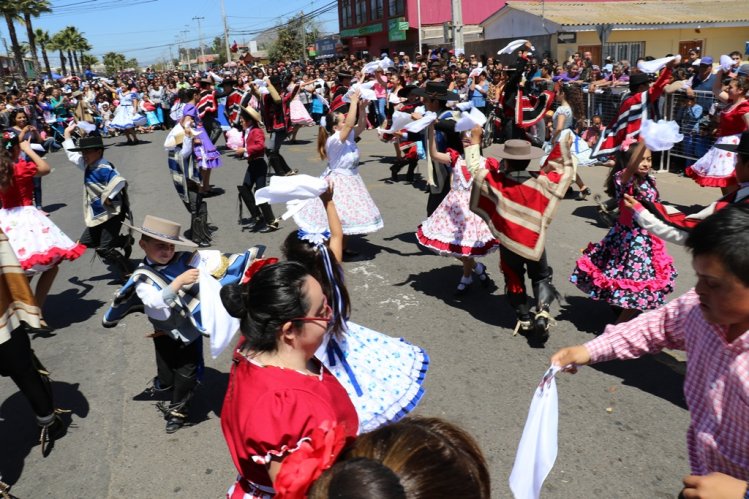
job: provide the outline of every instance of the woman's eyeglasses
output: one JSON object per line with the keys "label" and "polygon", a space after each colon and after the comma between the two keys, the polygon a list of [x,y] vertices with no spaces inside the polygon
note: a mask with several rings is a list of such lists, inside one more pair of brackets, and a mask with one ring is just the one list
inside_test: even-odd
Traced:
{"label": "woman's eyeglasses", "polygon": [[312,316],[293,318],[289,321],[313,321],[311,322],[320,321],[324,321],[328,324],[333,318],[333,311],[329,304],[328,305],[327,300],[324,303],[324,307],[321,316]]}

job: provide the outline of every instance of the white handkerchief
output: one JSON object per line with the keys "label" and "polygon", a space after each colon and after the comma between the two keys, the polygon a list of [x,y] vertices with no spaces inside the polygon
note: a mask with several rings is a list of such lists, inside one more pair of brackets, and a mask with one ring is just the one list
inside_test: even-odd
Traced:
{"label": "white handkerchief", "polygon": [[413,121],[404,127],[408,131],[414,133],[418,133],[424,129],[437,119],[436,113],[430,111],[425,114],[421,119]]}
{"label": "white handkerchief", "polygon": [[544,375],[534,394],[513,467],[509,480],[510,489],[516,499],[539,499],[542,485],[552,468],[556,459],[558,450],[558,400],[555,376],[562,368],[552,365]]}
{"label": "white handkerchief", "polygon": [[353,84],[349,89],[342,99],[345,102],[351,102],[350,98],[357,89],[359,90],[361,100],[373,101],[377,100],[375,92],[372,89],[375,83],[374,81],[361,84]]}
{"label": "white handkerchief", "polygon": [[486,122],[486,118],[480,110],[472,107],[470,111],[462,111],[460,119],[456,122],[455,131],[458,132],[464,132],[473,129],[475,125],[483,126]]}
{"label": "white handkerchief", "polygon": [[733,65],[733,61],[730,56],[726,55],[721,55],[720,58],[720,67],[724,72],[728,72],[732,69]]}
{"label": "white handkerchief", "polygon": [[220,297],[221,283],[204,269],[200,267],[199,286],[201,313],[201,324],[210,337],[210,348],[212,358],[216,359],[230,343],[234,335],[239,330],[240,320],[229,315],[224,307]]}
{"label": "white handkerchief", "polygon": [[264,80],[260,79],[254,79],[252,83],[257,86],[260,87],[267,87],[267,83]]}
{"label": "white handkerchief", "polygon": [[398,111],[395,111],[393,114],[391,127],[387,130],[383,130],[382,133],[395,133],[404,128],[413,121],[410,114]]}
{"label": "white handkerchief", "polygon": [[470,78],[476,77],[485,71],[483,67],[479,66],[471,71],[469,75]]}
{"label": "white handkerchief", "polygon": [[[529,41],[524,39],[520,39],[511,42],[497,53],[500,54],[513,54],[515,51],[528,42]],[[531,50],[535,51],[535,47],[531,46]]]}
{"label": "white handkerchief", "polygon": [[680,60],[680,54],[675,56],[667,57],[651,60],[653,61],[640,61],[637,66],[640,71],[651,74],[657,72],[664,67],[665,67],[668,62],[674,60],[678,63]]}
{"label": "white handkerchief", "polygon": [[469,101],[465,101],[467,102],[461,102],[457,103],[455,107],[462,111],[468,111],[473,108],[473,103]]}
{"label": "white handkerchief", "polygon": [[310,199],[318,197],[327,190],[328,183],[322,178],[302,174],[291,176],[272,176],[268,186],[257,190],[255,193],[256,204],[270,203],[272,204],[281,203],[285,203],[293,200]]}
{"label": "white handkerchief", "polygon": [[362,73],[365,74],[373,74],[380,66],[380,61],[374,61],[364,65],[362,69]]}

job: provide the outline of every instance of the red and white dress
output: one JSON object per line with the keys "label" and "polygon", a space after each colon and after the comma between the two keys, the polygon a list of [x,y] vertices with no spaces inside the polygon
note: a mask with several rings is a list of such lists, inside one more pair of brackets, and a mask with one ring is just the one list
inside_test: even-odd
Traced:
{"label": "red and white dress", "polygon": [[[701,186],[706,187],[725,187],[737,184],[735,173],[735,153],[713,147],[693,165],[686,168],[685,173]],[[715,144],[738,144],[741,132],[748,130],[743,116],[749,113],[749,101],[745,100],[738,104],[732,106],[721,112],[717,133],[718,137]]]}
{"label": "red and white dress", "polygon": [[[470,199],[473,180],[464,160],[456,150],[447,149],[451,157],[452,171],[452,182],[451,189],[445,198],[428,219],[423,222],[417,229],[416,236],[419,244],[443,256],[466,257],[478,257],[483,256],[499,248],[499,241],[493,236],[486,223],[477,215],[470,210]],[[486,160],[482,158],[482,169]]]}
{"label": "red and white dress", "polygon": [[356,411],[346,391],[332,374],[321,364],[321,374],[316,376],[274,366],[264,366],[236,351],[221,415],[222,429],[234,463],[239,473],[237,480],[226,493],[229,499],[271,498],[276,494],[268,472],[270,461],[274,458],[283,458],[295,452],[303,441],[308,440],[313,431],[329,424],[344,426],[347,438],[354,438],[357,434],[358,420]]}
{"label": "red and white dress", "polygon": [[74,242],[42,212],[33,205],[33,178],[38,171],[35,163],[20,158],[15,164],[13,181],[6,191],[0,191],[0,202],[3,206],[0,210],[0,226],[5,234],[24,271],[31,273],[43,272],[58,265],[62,260],[75,260],[85,252],[86,247],[79,243]]}

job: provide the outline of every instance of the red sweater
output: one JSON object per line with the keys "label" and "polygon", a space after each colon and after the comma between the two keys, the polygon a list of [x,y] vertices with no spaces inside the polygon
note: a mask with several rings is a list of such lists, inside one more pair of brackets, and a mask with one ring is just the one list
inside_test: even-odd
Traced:
{"label": "red sweater", "polygon": [[265,136],[263,131],[261,128],[253,126],[243,132],[244,144],[245,150],[244,157],[251,161],[255,159],[263,158],[265,153]]}

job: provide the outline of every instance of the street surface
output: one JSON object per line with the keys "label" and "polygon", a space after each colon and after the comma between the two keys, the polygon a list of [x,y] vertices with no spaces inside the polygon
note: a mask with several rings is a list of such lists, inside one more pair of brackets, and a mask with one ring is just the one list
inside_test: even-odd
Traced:
{"label": "street surface", "polygon": [[[425,216],[426,197],[422,181],[415,185],[388,182],[393,146],[381,143],[370,130],[361,141],[361,173],[386,222],[383,231],[350,240],[350,247],[362,253],[358,261],[344,263],[353,306],[352,318],[358,323],[425,347],[431,359],[424,398],[415,413],[445,418],[461,425],[478,439],[491,468],[493,497],[511,497],[507,483],[533,392],[548,365],[549,356],[559,348],[589,340],[614,318],[606,305],[586,299],[567,279],[582,248],[602,238],[607,230],[597,223],[593,201],[564,200],[548,234],[547,250],[559,291],[566,297],[566,305],[552,308],[558,322],[545,349],[531,349],[522,336],[512,337],[515,315],[504,299],[497,252],[485,258],[494,284],[487,289],[475,284],[460,301],[452,296],[461,274],[459,262],[424,252],[415,242],[414,230]],[[146,316],[134,313],[114,329],[101,328],[101,317],[117,287],[103,264],[89,251],[77,261],[63,263],[44,310],[55,335],[31,340],[34,350],[52,374],[57,406],[71,410],[74,425],[46,459],[41,457],[37,429],[31,409],[9,378],[0,378],[0,472],[19,498],[105,498],[222,497],[237,475],[221,434],[219,417],[231,359],[229,348],[218,359],[207,358],[205,377],[194,398],[191,413],[194,424],[168,436],[153,400],[137,398],[156,372]],[[559,457],[543,488],[545,498],[676,498],[683,478],[689,471],[685,439],[689,418],[681,391],[684,355],[606,363],[559,376]],[[148,213],[189,225],[189,217],[172,186],[162,145],[165,131],[139,136],[150,143],[123,147],[124,138],[107,139],[106,156],[129,181],[136,224]],[[213,248],[235,253],[255,244],[267,245],[267,256],[280,256],[280,243],[295,226],[289,220],[273,234],[244,233],[237,224],[236,185],[240,183],[247,163],[225,156],[224,167],[214,172],[211,181],[226,193],[208,200],[210,220],[219,226]],[[43,180],[44,203],[53,220],[74,240],[82,233],[82,173],[60,151],[48,158],[55,171]],[[664,172],[656,176],[662,198],[682,207],[707,204],[720,195],[719,189],[702,189],[689,179]],[[283,146],[282,153],[292,167],[316,176],[325,168],[315,152],[316,127],[298,133],[305,144]],[[672,299],[688,290],[696,281],[684,248],[668,245],[679,273]],[[594,192],[601,193],[607,168],[593,167],[579,171]],[[136,247],[132,258],[142,258],[142,251]]]}

